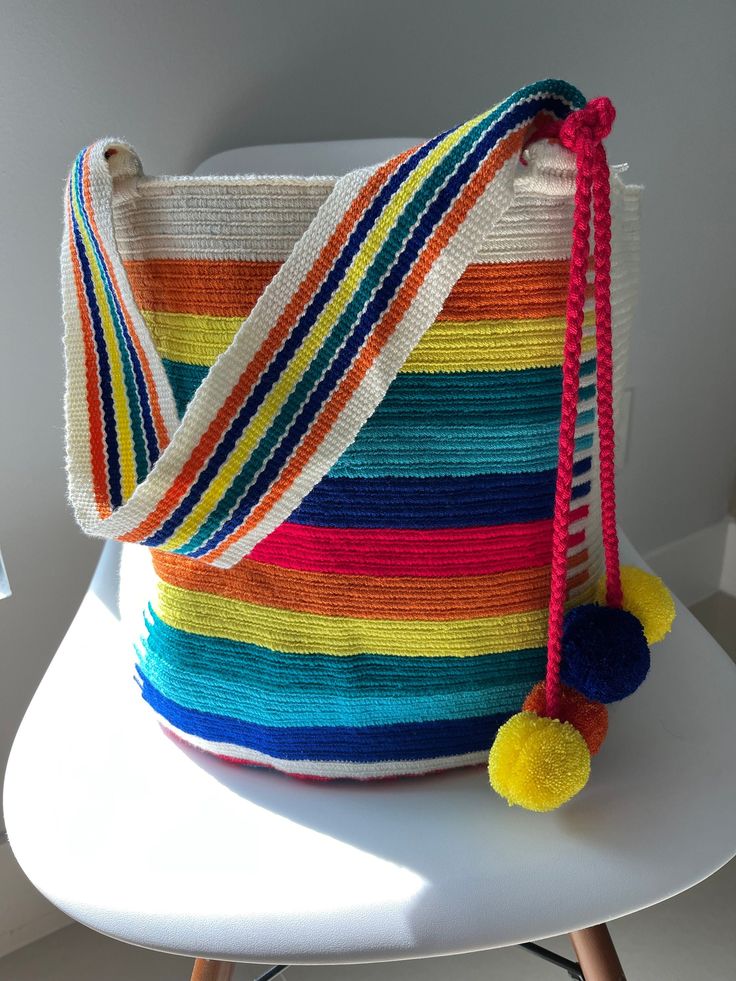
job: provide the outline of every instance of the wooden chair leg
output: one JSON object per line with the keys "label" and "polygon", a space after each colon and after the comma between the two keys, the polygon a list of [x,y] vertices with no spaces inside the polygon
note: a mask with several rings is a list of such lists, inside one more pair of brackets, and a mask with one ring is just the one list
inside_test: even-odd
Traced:
{"label": "wooden chair leg", "polygon": [[194,967],[191,977],[191,981],[231,981],[235,965],[232,963],[197,958]]}
{"label": "wooden chair leg", "polygon": [[606,924],[602,924],[570,933],[570,938],[576,957],[584,975],[585,981],[626,981],[624,973]]}

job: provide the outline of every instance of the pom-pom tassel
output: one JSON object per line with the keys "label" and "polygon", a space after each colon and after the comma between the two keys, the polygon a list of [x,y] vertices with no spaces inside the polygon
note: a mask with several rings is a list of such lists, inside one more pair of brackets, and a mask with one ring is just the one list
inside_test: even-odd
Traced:
{"label": "pom-pom tassel", "polygon": [[[561,685],[557,718],[574,726],[586,741],[591,757],[599,751],[605,739],[608,728],[608,711],[605,705],[600,702],[590,700],[574,689],[566,685]],[[535,685],[523,703],[523,710],[534,712],[539,715],[545,714],[546,706],[545,683],[541,681]]]}
{"label": "pom-pom tassel", "polygon": [[488,769],[491,785],[510,805],[518,805],[531,811],[546,812],[556,809],[578,793],[586,784],[590,771],[590,753],[584,737],[570,723],[539,715],[530,711],[523,711],[514,715],[499,729],[490,752]]}
{"label": "pom-pom tassel", "polygon": [[[640,568],[631,566],[621,566],[622,608],[632,614],[641,622],[648,645],[657,644],[670,632],[675,616],[675,607],[672,595],[659,577]],[[606,581],[603,577],[597,584],[596,601],[600,606],[606,603]]]}
{"label": "pom-pom tassel", "polygon": [[562,642],[561,678],[564,683],[574,688],[590,699],[607,704],[627,697],[637,690],[647,675],[650,665],[649,649],[642,624],[632,613],[620,608],[587,604],[572,608],[565,614]]}
{"label": "pom-pom tassel", "polygon": [[[489,756],[489,775],[493,788],[510,803],[535,811],[552,811],[584,788],[590,773],[590,756],[599,749],[607,731],[607,703],[623,699],[638,689],[650,667],[649,645],[665,637],[674,619],[674,602],[661,582],[642,570],[619,566],[614,480],[613,361],[610,294],[610,210],[608,166],[602,140],[609,132],[616,112],[608,99],[595,99],[583,109],[569,115],[558,128],[560,142],[577,154],[577,181],[563,367],[563,385],[552,537],[552,555],[546,679],[529,693],[522,710],[500,727]],[[597,585],[594,602],[564,611],[567,598],[568,546],[584,305],[589,248],[590,199],[594,204],[597,411],[601,500],[601,523],[606,579]]]}

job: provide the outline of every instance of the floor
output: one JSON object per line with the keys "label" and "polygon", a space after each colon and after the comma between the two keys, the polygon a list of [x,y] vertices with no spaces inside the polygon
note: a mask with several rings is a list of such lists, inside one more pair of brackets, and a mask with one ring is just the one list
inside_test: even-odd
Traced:
{"label": "floor", "polygon": [[[698,886],[662,904],[613,922],[611,932],[628,978],[638,981],[729,981],[736,977],[736,931],[732,928],[736,906],[736,860]],[[189,981],[192,961],[128,946],[75,924],[63,929],[0,960],[0,981]],[[386,964],[311,968],[290,968],[285,977],[290,981],[443,981],[450,975],[468,981],[490,981],[495,978],[519,981],[543,981],[567,976],[561,971],[516,947],[454,957]],[[696,616],[736,661],[736,598],[720,592],[693,607]],[[240,965],[235,972],[236,981],[257,978],[264,968],[253,965]],[[553,938],[545,944],[564,956],[572,957],[566,938]]]}
{"label": "floor", "polygon": [[736,662],[736,596],[722,592],[718,592],[691,607],[692,612],[731,657]]}

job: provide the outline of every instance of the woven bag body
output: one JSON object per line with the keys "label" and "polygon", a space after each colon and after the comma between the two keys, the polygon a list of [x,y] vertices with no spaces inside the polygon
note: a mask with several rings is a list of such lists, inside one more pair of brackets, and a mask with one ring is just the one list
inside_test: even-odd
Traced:
{"label": "woven bag body", "polygon": [[[602,537],[599,472],[605,473],[603,517],[610,517],[612,468],[599,469],[598,431],[609,462],[611,426],[598,426],[596,378],[611,379],[608,340],[612,335],[614,407],[620,400],[630,325],[638,288],[639,191],[603,162],[596,187],[611,179],[611,317],[593,302],[594,259],[589,260],[587,300],[583,296],[584,259],[571,264],[577,157],[544,130],[586,104],[582,94],[564,81],[544,80],[519,91],[492,109],[379,165],[336,178],[257,177],[146,177],[133,148],[121,141],[99,141],[80,153],[69,177],[62,265],[67,373],[66,414],[70,499],[85,532],[128,542],[123,589],[138,632],[136,674],[144,698],[167,731],[187,743],[223,758],[311,778],[371,779],[428,772],[484,762],[498,728],[516,712],[548,661],[548,615],[591,601],[611,545],[610,527]],[[570,323],[583,321],[579,374],[570,375]],[[595,309],[606,325],[598,374]],[[576,255],[587,233],[575,219]]]}
{"label": "woven bag body", "polygon": [[[544,676],[551,537],[575,169],[573,155],[547,142],[528,149],[528,162],[515,181],[513,203],[462,276],[356,439],[286,521],[230,570],[152,548],[153,580],[132,575],[136,606],[150,599],[137,665],[144,697],[167,729],[186,742],[230,760],[264,765],[300,776],[370,778],[421,773],[484,761],[498,726],[518,710],[531,685]],[[333,186],[329,179],[149,178],[113,200],[116,238],[133,293],[163,361],[181,413]],[[595,321],[590,301],[584,334],[569,547],[568,603],[588,602],[601,565],[595,426]],[[612,176],[615,389],[618,402],[638,277],[638,189]]]}

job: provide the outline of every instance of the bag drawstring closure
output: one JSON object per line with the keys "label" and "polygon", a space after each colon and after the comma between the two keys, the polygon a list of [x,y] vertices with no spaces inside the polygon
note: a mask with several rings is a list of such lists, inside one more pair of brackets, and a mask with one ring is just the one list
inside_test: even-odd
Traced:
{"label": "bag drawstring closure", "polygon": [[[608,728],[606,704],[628,696],[640,685],[650,668],[649,646],[668,632],[675,613],[671,598],[659,579],[635,568],[620,569],[615,494],[615,443],[613,413],[613,346],[612,341],[610,176],[603,140],[610,133],[616,111],[608,98],[593,99],[560,122],[549,118],[536,128],[530,142],[545,138],[556,139],[576,156],[573,228],[562,371],[562,391],[552,537],[546,676],[528,695],[521,710],[499,729],[488,759],[491,784],[510,803],[538,811],[551,811],[578,793],[588,780],[591,755],[598,751]],[[596,358],[596,392],[602,541],[605,564],[605,579],[595,585],[592,601],[566,612],[570,514],[579,395],[580,367],[590,250],[591,209],[593,213],[593,253]]]}
{"label": "bag drawstring closure", "polygon": [[613,419],[613,370],[610,290],[611,234],[609,169],[603,139],[610,133],[615,116],[615,108],[607,97],[590,100],[584,108],[570,114],[562,123],[550,121],[542,132],[549,137],[555,129],[561,144],[576,154],[577,165],[569,287],[567,298],[558,463],[554,506],[546,681],[546,714],[553,718],[559,714],[562,637],[567,581],[567,559],[581,350],[590,243],[589,234],[592,198],[594,235],[594,283],[597,361],[597,408],[602,537],[605,560],[607,605],[620,607],[622,601],[615,499],[615,443]]}

